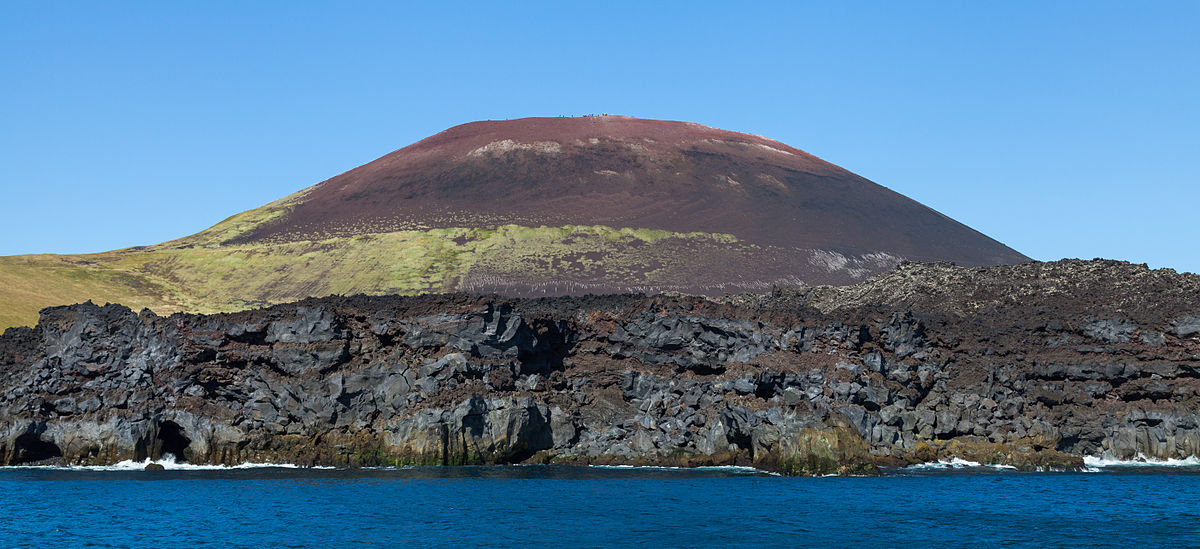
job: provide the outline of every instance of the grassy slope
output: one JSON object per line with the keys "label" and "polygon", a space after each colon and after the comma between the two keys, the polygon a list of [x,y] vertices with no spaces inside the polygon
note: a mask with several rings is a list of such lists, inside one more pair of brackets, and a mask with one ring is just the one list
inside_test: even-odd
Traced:
{"label": "grassy slope", "polygon": [[0,257],[0,329],[13,326],[36,324],[39,309],[48,306],[82,302],[90,299],[98,302],[115,301],[137,309],[144,307],[167,312],[181,310],[182,306],[167,289],[146,275],[114,268],[91,260],[90,256],[28,255],[24,256]]}
{"label": "grassy slope", "polygon": [[539,227],[504,226],[493,229],[459,228],[396,232],[312,241],[221,246],[229,238],[280,213],[292,197],[237,215],[197,235],[154,246],[83,255],[36,255],[0,257],[0,328],[35,324],[40,308],[86,301],[121,303],[136,309],[147,307],[162,315],[182,310],[206,313],[232,311],[313,296],[361,293],[373,294],[416,293],[485,287],[491,273],[536,273],[584,281],[624,274],[618,269],[647,273],[651,281],[673,266],[654,263],[677,248],[724,249],[737,243],[731,235],[699,233],[678,234],[662,231],[595,226]]}

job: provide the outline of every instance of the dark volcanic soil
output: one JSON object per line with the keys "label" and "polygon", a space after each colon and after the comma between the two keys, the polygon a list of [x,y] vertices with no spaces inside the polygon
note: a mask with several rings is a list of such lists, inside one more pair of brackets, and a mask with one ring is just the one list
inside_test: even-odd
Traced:
{"label": "dark volcanic soil", "polygon": [[786,250],[804,248],[855,254],[882,252],[913,260],[952,261],[964,266],[1025,262],[1027,257],[910,199],[795,148],[762,137],[710,128],[692,123],[600,116],[579,118],[545,118],[476,122],[454,127],[314,186],[289,215],[240,237],[236,241],[305,239],[320,236],[438,227],[489,227],[506,223],[528,226],[595,225],[733,234],[744,242]]}

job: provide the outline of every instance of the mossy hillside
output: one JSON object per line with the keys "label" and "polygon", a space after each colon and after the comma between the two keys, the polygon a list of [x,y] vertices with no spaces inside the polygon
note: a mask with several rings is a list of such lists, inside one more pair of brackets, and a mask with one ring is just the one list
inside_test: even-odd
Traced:
{"label": "mossy hillside", "polygon": [[227,312],[331,294],[410,294],[480,288],[479,282],[511,275],[533,275],[569,283],[625,277],[650,281],[669,280],[687,266],[687,258],[675,253],[680,248],[711,255],[742,247],[731,235],[703,233],[674,233],[658,230],[594,226],[531,227],[509,225],[492,228],[453,228],[371,234],[307,241],[221,245],[206,237],[207,245],[199,246],[186,239],[156,246],[82,255],[39,255],[0,257],[0,327],[35,324],[40,308],[86,301],[122,303],[136,309],[147,307],[161,314],[182,311],[204,313]]}
{"label": "mossy hillside", "polygon": [[89,256],[27,255],[21,256],[0,257],[0,328],[36,324],[39,309],[49,306],[83,302],[88,300],[120,302],[136,310],[145,307],[168,312],[182,310],[183,305],[172,290],[150,275],[113,266],[97,257]]}

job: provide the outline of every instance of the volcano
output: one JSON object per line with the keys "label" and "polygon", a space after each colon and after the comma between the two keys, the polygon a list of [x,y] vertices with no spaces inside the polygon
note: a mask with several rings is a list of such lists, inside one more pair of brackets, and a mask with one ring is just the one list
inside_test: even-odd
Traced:
{"label": "volcano", "polygon": [[[293,203],[289,213],[236,237],[233,242],[305,239],[370,232],[505,224],[545,226],[590,225],[729,234],[743,242],[787,250],[806,249],[857,255],[876,253],[922,261],[950,261],[971,266],[1024,262],[1027,257],[917,202],[791,146],[759,136],[720,130],[692,123],[609,116],[575,118],[537,118],[469,123],[457,126],[319,184]],[[846,282],[834,276],[809,270],[799,275],[821,282]]]}
{"label": "volcano", "polygon": [[603,115],[473,122],[447,130],[265,206],[232,217],[201,233],[158,245],[83,256],[17,256],[0,259],[0,304],[17,313],[0,321],[12,324],[36,321],[32,308],[92,299],[150,306],[157,311],[221,312],[331,294],[423,293],[445,291],[493,292],[515,296],[667,291],[706,295],[765,290],[781,285],[852,283],[891,268],[903,260],[952,262],[966,266],[1020,263],[1030,258],[917,202],[798,149],[767,138],[689,123]]}

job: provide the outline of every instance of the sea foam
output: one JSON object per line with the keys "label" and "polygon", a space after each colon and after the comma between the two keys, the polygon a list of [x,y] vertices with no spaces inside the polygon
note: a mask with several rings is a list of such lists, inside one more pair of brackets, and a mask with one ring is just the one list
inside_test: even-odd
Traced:
{"label": "sea foam", "polygon": [[[82,465],[36,466],[15,466],[10,468],[47,469],[53,469],[99,471],[140,471],[153,464],[162,466],[164,470],[178,470],[185,471],[246,469],[269,468],[286,468],[291,469],[302,468],[298,465],[282,463],[263,463],[247,462],[233,466],[204,464],[192,464],[178,461],[173,454],[165,454],[160,460],[147,459],[142,461],[124,460],[111,465],[86,466]],[[311,467],[315,469],[334,469],[334,467]]]}
{"label": "sea foam", "polygon": [[908,469],[953,469],[983,467],[1005,470],[1017,470],[1015,466],[1000,464],[993,464],[985,465],[975,461],[971,461],[956,457],[953,457],[947,460],[945,459],[934,462],[929,462],[907,466]]}
{"label": "sea foam", "polygon": [[725,465],[719,466],[701,466],[691,467],[669,466],[627,465],[589,465],[589,467],[603,469],[636,470],[645,470],[649,471],[656,470],[713,471],[754,474],[763,474],[775,476],[780,474],[748,466]]}
{"label": "sea foam", "polygon": [[1090,468],[1117,467],[1191,467],[1200,466],[1200,457],[1192,456],[1182,459],[1168,459],[1164,460],[1149,458],[1139,453],[1136,458],[1129,460],[1122,460],[1109,456],[1085,456],[1083,460],[1085,465]]}

